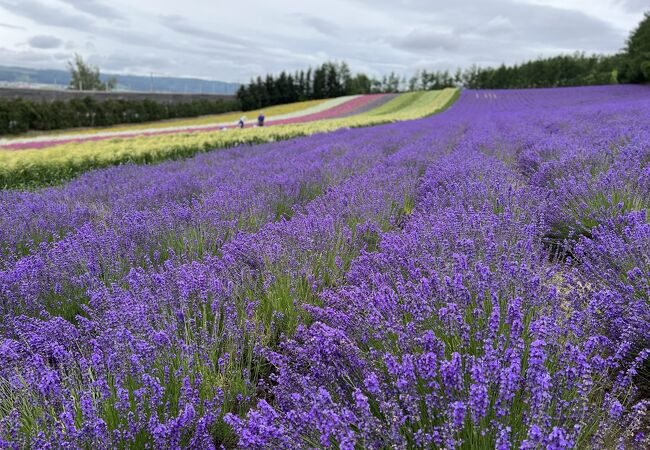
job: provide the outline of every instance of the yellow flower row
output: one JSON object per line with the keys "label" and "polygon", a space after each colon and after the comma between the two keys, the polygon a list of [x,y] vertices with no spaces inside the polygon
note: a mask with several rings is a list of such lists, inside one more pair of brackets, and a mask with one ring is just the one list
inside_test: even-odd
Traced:
{"label": "yellow flower row", "polygon": [[304,123],[256,128],[238,129],[210,132],[173,134],[122,139],[118,138],[105,141],[69,143],[44,149],[18,150],[0,152],[0,186],[9,187],[25,187],[56,183],[73,177],[90,169],[131,162],[140,163],[150,163],[164,160],[181,158],[218,148],[225,148],[243,144],[262,143],[289,139],[295,137],[331,131],[346,127],[361,127],[397,121],[421,118],[435,113],[446,107],[454,101],[458,94],[458,89],[445,89],[437,92],[428,92],[418,96],[419,101],[411,101],[403,108],[396,111],[383,114],[366,113],[355,116]]}

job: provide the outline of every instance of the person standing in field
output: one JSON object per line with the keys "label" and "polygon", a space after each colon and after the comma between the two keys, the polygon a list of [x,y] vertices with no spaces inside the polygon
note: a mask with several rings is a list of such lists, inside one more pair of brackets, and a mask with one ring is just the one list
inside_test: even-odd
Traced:
{"label": "person standing in field", "polygon": [[257,125],[261,127],[265,125],[264,124],[265,117],[263,113],[264,112],[260,112],[259,117],[258,115]]}
{"label": "person standing in field", "polygon": [[244,128],[246,117],[242,115],[238,122],[238,127],[242,129]]}

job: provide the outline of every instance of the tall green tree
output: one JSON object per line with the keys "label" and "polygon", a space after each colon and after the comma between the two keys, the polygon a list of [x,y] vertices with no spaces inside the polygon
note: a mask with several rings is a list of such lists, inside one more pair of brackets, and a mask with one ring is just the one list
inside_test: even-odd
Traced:
{"label": "tall green tree", "polygon": [[348,90],[349,90],[352,78],[351,72],[349,67],[346,62],[341,62],[338,67],[338,83],[341,95],[349,94]]}
{"label": "tall green tree", "polygon": [[622,82],[635,83],[650,82],[650,11],[645,13],[644,18],[637,27],[631,34],[628,40],[623,57],[622,66],[619,75],[619,80]]}
{"label": "tall green tree", "polygon": [[322,66],[325,73],[325,98],[331,98],[341,96],[343,92],[343,89],[340,83],[339,68],[336,63],[326,63]]}
{"label": "tall green tree", "polygon": [[371,92],[372,88],[372,80],[366,75],[362,73],[355,75],[355,77],[351,78],[346,86],[346,95],[352,95],[367,94]]}
{"label": "tall green tree", "polygon": [[312,94],[314,99],[320,99],[327,97],[326,83],[327,84],[327,66],[322,66],[316,68],[313,73],[313,77]]}
{"label": "tall green tree", "polygon": [[116,86],[116,78],[111,78],[105,83],[101,81],[99,68],[88,64],[84,61],[81,55],[75,54],[74,59],[67,63],[71,78],[69,88],[76,90],[91,90],[106,91],[114,89]]}

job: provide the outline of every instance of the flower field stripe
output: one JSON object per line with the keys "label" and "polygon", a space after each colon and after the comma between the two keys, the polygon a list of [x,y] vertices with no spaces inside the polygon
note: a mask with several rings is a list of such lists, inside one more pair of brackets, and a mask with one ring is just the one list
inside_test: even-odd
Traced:
{"label": "flower field stripe", "polygon": [[441,91],[434,91],[416,92],[401,94],[385,103],[358,116],[357,120],[377,120],[386,119],[392,121],[407,120],[425,117],[436,113],[452,105],[459,94],[458,90],[446,89]]}
{"label": "flower field stripe", "polygon": [[271,121],[270,124],[278,125],[292,123],[298,123],[340,118],[352,114],[370,104],[378,99],[379,99],[388,94],[369,94],[367,95],[359,96],[337,106],[318,113],[300,117],[289,121],[285,121],[281,120],[277,121]]}
{"label": "flower field stripe", "polygon": [[418,99],[422,97],[426,92],[418,91],[420,92],[411,92],[400,95],[389,102],[379,107],[374,110],[368,112],[368,114],[375,115],[380,115],[392,113],[403,109],[411,105]]}
{"label": "flower field stripe", "polygon": [[[398,115],[397,114],[374,117],[366,117],[362,114],[344,118],[266,127],[247,128],[243,130],[231,130],[196,133],[173,133],[165,135],[142,136],[126,139],[113,139],[94,142],[60,144],[49,148],[0,151],[0,186],[11,187],[49,184],[72,178],[90,169],[129,162],[150,163],[168,159],[177,159],[218,148],[290,139],[294,137],[332,131],[340,128],[369,126],[399,120],[408,120],[420,118],[437,112],[454,102],[458,91],[453,88],[444,91],[431,102],[416,110],[410,110]],[[358,101],[353,99],[357,107],[371,100]],[[347,107],[343,111],[352,109]]]}
{"label": "flower field stripe", "polygon": [[[236,113],[239,115],[231,115],[231,120],[224,122],[220,122],[202,125],[187,126],[158,127],[150,129],[144,129],[137,131],[107,131],[81,135],[77,134],[66,135],[62,134],[32,138],[0,140],[0,149],[13,150],[33,148],[43,148],[61,144],[81,142],[92,142],[116,138],[130,138],[142,136],[152,136],[169,134],[216,131],[226,128],[236,128],[236,121],[243,113]],[[269,117],[270,120],[282,120],[282,123],[294,123],[302,120],[294,120],[304,117],[317,117],[330,109],[335,109],[334,114],[342,104],[355,100],[358,96],[348,96],[329,100],[299,111]],[[256,118],[250,118],[245,123],[250,126],[256,123]]]}
{"label": "flower field stripe", "polygon": [[344,112],[340,114],[337,114],[336,118],[341,118],[353,116],[363,114],[372,111],[389,102],[401,94],[383,94],[375,96],[372,100],[349,111]]}
{"label": "flower field stripe", "polygon": [[427,103],[434,100],[439,93],[438,91],[419,91],[415,92],[411,92],[402,94],[383,105],[381,105],[377,108],[372,110],[367,113],[369,115],[388,115],[417,108],[420,103]]}
{"label": "flower field stripe", "polygon": [[[323,112],[339,106],[357,98],[361,96],[344,96],[326,100],[314,106],[304,110],[280,115],[276,115],[270,114],[267,116],[267,120],[279,120],[290,119],[307,116]],[[256,118],[252,117],[250,123],[252,124],[256,122]]]}
{"label": "flower field stripe", "polygon": [[[84,142],[94,142],[102,140],[117,138],[130,138],[142,136],[152,136],[168,134],[215,131],[225,128],[236,128],[234,121],[239,117],[231,114],[232,118],[229,122],[220,122],[203,125],[159,127],[134,131],[104,131],[80,134],[61,134],[31,138],[14,138],[4,141],[0,140],[0,149],[13,150],[33,148],[42,148],[69,143]],[[345,117],[365,112],[367,108],[373,108],[391,99],[394,95],[388,94],[378,94],[363,96],[349,96],[328,100],[305,109],[293,112],[277,115],[268,115],[267,124],[290,124],[332,118]],[[245,123],[250,126],[256,124],[256,118],[248,118]]]}

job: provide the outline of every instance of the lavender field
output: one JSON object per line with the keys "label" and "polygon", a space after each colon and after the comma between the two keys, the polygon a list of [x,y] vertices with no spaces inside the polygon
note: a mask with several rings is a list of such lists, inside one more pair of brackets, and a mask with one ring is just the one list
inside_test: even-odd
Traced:
{"label": "lavender field", "polygon": [[369,449],[650,448],[650,86],[612,86],[504,91],[465,91],[449,110],[426,119],[335,132],[262,145],[236,147],[151,166],[128,165],[90,172],[63,186],[30,192],[0,191],[0,448],[128,448]]}

